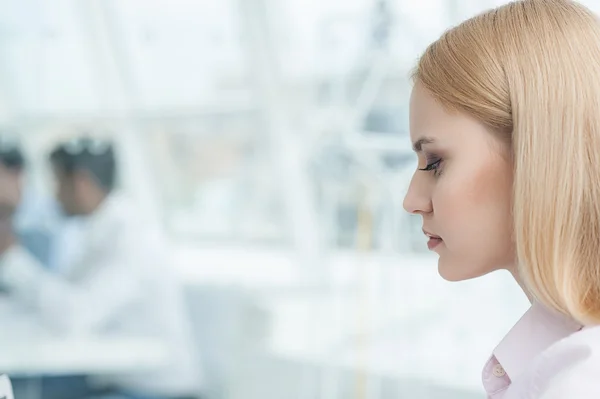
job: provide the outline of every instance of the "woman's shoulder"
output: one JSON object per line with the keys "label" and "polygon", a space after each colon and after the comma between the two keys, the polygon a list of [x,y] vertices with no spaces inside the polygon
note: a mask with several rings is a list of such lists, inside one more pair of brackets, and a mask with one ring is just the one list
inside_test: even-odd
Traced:
{"label": "woman's shoulder", "polygon": [[[521,384],[520,392],[524,391],[528,393],[532,399],[557,399],[572,398],[583,399],[600,398],[600,345],[600,326],[585,328],[553,344],[540,354],[533,362],[525,380]],[[507,399],[513,399],[509,394]]]}

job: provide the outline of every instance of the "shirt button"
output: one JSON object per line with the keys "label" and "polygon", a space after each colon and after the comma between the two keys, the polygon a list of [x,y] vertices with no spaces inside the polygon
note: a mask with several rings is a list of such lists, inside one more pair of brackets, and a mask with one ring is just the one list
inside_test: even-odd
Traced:
{"label": "shirt button", "polygon": [[506,374],[505,370],[503,368],[500,364],[498,364],[494,366],[493,371],[494,376],[499,377],[504,377]]}

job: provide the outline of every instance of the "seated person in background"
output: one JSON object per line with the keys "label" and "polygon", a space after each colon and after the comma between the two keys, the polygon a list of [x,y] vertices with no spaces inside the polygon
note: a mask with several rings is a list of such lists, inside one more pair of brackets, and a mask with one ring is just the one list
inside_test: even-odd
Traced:
{"label": "seated person in background", "polygon": [[20,201],[21,189],[21,183],[20,174],[23,164],[23,160],[19,151],[16,157],[14,147],[10,147],[4,142],[0,142],[0,253],[4,253],[12,248],[17,248],[17,238],[14,232],[13,221],[16,210]]}
{"label": "seated person in background", "polygon": [[44,265],[48,265],[50,259],[51,231],[43,225],[46,218],[38,212],[33,212],[32,206],[23,200],[23,186],[26,163],[25,158],[17,140],[3,133],[0,137],[0,173],[3,179],[1,184],[6,185],[6,189],[2,191],[4,195],[11,193],[13,198],[4,198],[4,207],[9,206],[10,219],[14,229],[19,244]]}
{"label": "seated person in background", "polygon": [[54,383],[42,384],[42,399],[99,398],[173,398],[196,397],[199,390],[199,363],[195,358],[181,292],[164,251],[164,242],[156,226],[149,226],[147,221],[127,198],[115,190],[117,164],[112,143],[84,138],[60,145],[52,153],[50,157],[57,183],[57,197],[67,215],[78,216],[83,220],[80,242],[82,246],[69,260],[69,264],[60,266],[61,274],[54,273],[43,268],[31,257],[27,258],[10,240],[0,248],[0,283],[16,301],[34,310],[48,329],[64,335],[99,337],[131,336],[156,337],[168,346],[171,360],[159,370],[127,375],[89,376],[83,385],[80,380],[70,387]]}

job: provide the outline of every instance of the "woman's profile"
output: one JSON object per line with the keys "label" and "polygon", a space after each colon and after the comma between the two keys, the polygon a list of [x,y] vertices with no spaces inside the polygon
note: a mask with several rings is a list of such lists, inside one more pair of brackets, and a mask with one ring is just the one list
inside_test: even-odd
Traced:
{"label": "woman's profile", "polygon": [[458,281],[477,277],[499,269],[508,269],[533,303],[531,308],[499,344],[483,368],[483,383],[489,398],[574,399],[600,398],[600,326],[600,289],[600,19],[577,2],[564,0],[525,0],[511,3],[476,16],[449,30],[427,48],[414,71],[410,110],[410,136],[419,161],[403,205],[406,210],[422,216],[424,233],[429,237],[428,247],[439,255],[438,272],[447,280]]}

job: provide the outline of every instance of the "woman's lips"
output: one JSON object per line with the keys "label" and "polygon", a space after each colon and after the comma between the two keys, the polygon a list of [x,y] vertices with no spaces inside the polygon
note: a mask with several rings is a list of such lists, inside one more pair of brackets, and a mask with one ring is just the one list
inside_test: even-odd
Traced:
{"label": "woman's lips", "polygon": [[443,241],[440,236],[430,233],[424,229],[423,228],[423,232],[429,239],[427,245],[429,250],[433,250],[436,247],[441,243],[443,242]]}
{"label": "woman's lips", "polygon": [[444,241],[440,238],[433,237],[429,237],[427,244],[429,250],[433,250],[435,248]]}

